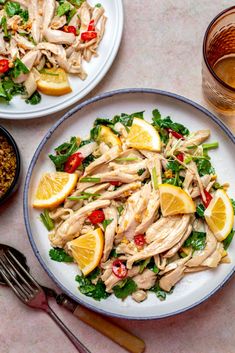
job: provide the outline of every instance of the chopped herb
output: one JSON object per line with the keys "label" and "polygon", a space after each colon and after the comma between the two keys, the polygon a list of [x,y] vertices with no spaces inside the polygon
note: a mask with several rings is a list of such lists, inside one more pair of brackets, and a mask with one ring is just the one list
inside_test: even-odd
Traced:
{"label": "chopped herb", "polygon": [[189,130],[183,125],[182,124],[173,122],[169,116],[165,118],[162,118],[160,112],[156,109],[152,111],[153,116],[152,118],[153,122],[153,126],[160,132],[160,135],[162,133],[162,129],[169,129],[169,128],[183,135],[189,135]]}
{"label": "chopped herb", "polygon": [[85,177],[83,178],[82,178],[78,181],[81,182],[91,182],[98,183],[102,180],[100,178],[90,177]]}
{"label": "chopped herb", "polygon": [[193,231],[186,241],[185,241],[183,246],[186,247],[192,247],[193,250],[202,250],[205,248],[206,244],[206,233],[204,232]]}
{"label": "chopped herb", "polygon": [[67,2],[63,2],[65,3],[60,4],[57,9],[56,14],[60,17],[66,14],[70,11],[71,5]]}
{"label": "chopped herb", "polygon": [[81,7],[82,3],[86,0],[69,0],[69,2],[73,5],[78,8]]}
{"label": "chopped herb", "polygon": [[46,208],[40,215],[40,219],[44,225],[47,229],[48,231],[52,231],[50,230],[54,229],[54,221],[50,218],[49,213],[49,212]]}
{"label": "chopped herb", "polygon": [[21,8],[19,3],[15,2],[8,1],[5,5],[4,7],[6,12],[9,17],[13,17],[14,15],[18,15],[22,18],[24,22],[27,22],[29,18],[29,14],[27,10],[24,10]]}
{"label": "chopped herb", "polygon": [[37,91],[35,91],[30,97],[25,100],[26,103],[29,104],[34,105],[39,104],[41,100],[41,96],[39,92]]}
{"label": "chopped herb", "polygon": [[131,114],[121,113],[121,115],[116,115],[112,120],[113,124],[116,124],[118,122],[122,123],[125,127],[130,127],[132,125],[134,117],[142,119],[144,118],[143,113],[144,115],[144,111],[140,111],[142,112],[136,112]]}
{"label": "chopped herb", "polygon": [[142,273],[147,266],[150,262],[151,261],[151,257],[148,258],[140,262],[142,263],[139,264],[140,268],[139,273]]}
{"label": "chopped herb", "polygon": [[233,239],[235,231],[233,230],[232,229],[228,236],[224,239],[223,244],[224,245],[224,249],[227,250],[231,243]]}
{"label": "chopped herb", "polygon": [[53,248],[49,250],[49,254],[50,258],[54,261],[61,262],[69,262],[69,263],[73,262],[73,258],[67,254],[64,250],[65,249],[57,248]]}
{"label": "chopped herb", "polygon": [[216,190],[221,189],[223,189],[223,187],[220,183],[216,182],[213,184],[213,188]]}
{"label": "chopped herb", "polygon": [[99,301],[102,299],[106,299],[110,294],[105,291],[105,285],[101,279],[98,280],[97,284],[93,284],[92,281],[93,280],[99,276],[100,271],[96,269],[93,272],[86,277],[82,275],[78,275],[74,278],[79,284],[79,291],[83,294],[96,300]]}
{"label": "chopped herb", "polygon": [[122,213],[124,209],[125,208],[121,205],[122,206],[118,206],[117,208],[119,216],[121,216]]}
{"label": "chopped herb", "polygon": [[101,130],[101,126],[99,125],[96,126],[90,130],[90,136],[91,140],[96,141],[98,138]]}
{"label": "chopped herb", "polygon": [[90,155],[83,160],[82,164],[83,168],[86,168],[89,164],[95,160],[95,158],[92,154]]}
{"label": "chopped herb", "polygon": [[134,281],[134,280],[130,278],[126,278],[115,286],[113,288],[114,295],[118,298],[123,300],[137,290],[137,285]]}
{"label": "chopped herb", "polygon": [[98,3],[94,6],[99,8],[102,7],[102,4],[100,3]]}
{"label": "chopped herb", "polygon": [[140,177],[146,170],[145,168],[144,168],[142,168],[138,170],[137,173]]}
{"label": "chopped herb", "polygon": [[71,136],[70,142],[66,142],[55,148],[56,154],[57,155],[54,155],[50,154],[49,157],[55,165],[57,171],[63,171],[64,169],[64,165],[67,160],[69,156],[76,152],[77,148],[78,150],[77,138],[73,136],[72,138]]}
{"label": "chopped herb", "polygon": [[105,219],[102,223],[104,230],[105,232],[107,227],[111,222],[112,224],[113,219]]}
{"label": "chopped herb", "polygon": [[234,199],[230,199],[233,209],[235,215],[235,200]]}
{"label": "chopped herb", "polygon": [[10,78],[9,78],[2,80],[0,83],[0,98],[1,98],[7,102],[9,102],[15,95],[24,93],[24,86],[21,84],[14,83]]}
{"label": "chopped herb", "polygon": [[116,249],[112,249],[110,253],[110,257],[113,258],[111,257],[118,258],[119,255],[117,254]]}
{"label": "chopped herb", "polygon": [[215,149],[219,147],[219,143],[218,142],[214,142],[212,143],[208,143],[202,144],[203,149],[209,150],[211,149]]}
{"label": "chopped herb", "polygon": [[197,157],[196,161],[195,159],[197,166],[199,175],[202,176],[210,174],[215,174],[215,171],[211,164],[210,160],[207,158],[199,158]]}
{"label": "chopped herb", "polygon": [[151,270],[156,274],[158,274],[160,270],[159,269],[155,264],[154,264],[153,268]]}
{"label": "chopped herb", "polygon": [[[166,298],[167,292],[163,290],[160,286],[158,282],[153,286],[153,287],[149,289],[152,292],[154,292],[159,300],[164,301]],[[171,294],[171,290],[170,292],[167,293],[170,294]]]}
{"label": "chopped herb", "polygon": [[205,208],[203,204],[199,204],[196,208],[196,213],[199,217],[204,218],[204,214]]}
{"label": "chopped herb", "polygon": [[16,78],[20,76],[20,74],[25,74],[29,73],[29,70],[19,58],[15,58],[17,59],[14,62],[14,67],[10,70],[9,71],[10,76],[13,76],[11,77]]}
{"label": "chopped herb", "polygon": [[70,10],[66,15],[66,18],[68,25],[69,23],[76,13],[76,9],[74,8]]}
{"label": "chopped herb", "polygon": [[169,170],[169,169],[173,171],[174,172],[178,172],[183,169],[185,168],[177,161],[175,160],[169,160],[167,164],[166,169]]}
{"label": "chopped herb", "polygon": [[3,30],[4,34],[4,38],[6,39],[10,39],[11,35],[8,33],[7,24],[7,19],[4,15],[1,20],[1,23],[0,24]]}

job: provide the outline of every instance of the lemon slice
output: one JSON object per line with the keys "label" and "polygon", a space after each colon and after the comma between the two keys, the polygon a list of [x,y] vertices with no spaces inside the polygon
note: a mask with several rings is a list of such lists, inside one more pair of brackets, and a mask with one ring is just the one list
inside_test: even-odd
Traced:
{"label": "lemon slice", "polygon": [[68,249],[71,252],[72,256],[77,263],[80,269],[85,276],[89,274],[99,263],[101,259],[103,251],[104,243],[104,239],[102,229],[98,228],[93,231],[87,233],[67,243]]}
{"label": "lemon slice", "polygon": [[37,82],[37,86],[38,90],[47,95],[58,96],[60,96],[71,92],[72,90],[70,86],[66,72],[63,69],[59,68],[52,68],[50,69],[44,69],[42,73],[40,73],[40,78]]}
{"label": "lemon slice", "polygon": [[193,213],[197,210],[195,204],[190,196],[183,190],[179,187],[168,184],[160,184],[159,187],[160,197],[160,201],[161,209],[163,216],[167,216],[179,214],[184,214]]}
{"label": "lemon slice", "polygon": [[116,145],[121,145],[121,142],[117,135],[114,134],[110,128],[102,125],[99,133],[98,140],[99,141],[101,141],[112,147]]}
{"label": "lemon slice", "polygon": [[47,173],[43,175],[39,183],[33,203],[33,207],[40,208],[50,208],[58,206],[71,192],[75,188],[78,178],[78,174],[71,174],[63,172],[54,172],[52,173]]}
{"label": "lemon slice", "polygon": [[147,150],[159,152],[161,149],[161,142],[160,137],[158,133],[153,126],[144,120],[139,118],[133,118],[133,123],[131,127],[127,137],[126,142],[129,147],[132,147],[138,149],[145,149]]}
{"label": "lemon slice", "polygon": [[231,231],[233,226],[234,220],[234,213],[232,205],[230,200],[228,196],[224,190],[216,190],[216,192],[212,200],[207,208],[204,213],[205,219],[210,228],[218,240],[221,241],[225,239]]}

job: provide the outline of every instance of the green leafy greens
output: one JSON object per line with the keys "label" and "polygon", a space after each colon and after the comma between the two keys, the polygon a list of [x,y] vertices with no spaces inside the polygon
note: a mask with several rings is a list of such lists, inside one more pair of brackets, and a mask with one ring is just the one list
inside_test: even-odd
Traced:
{"label": "green leafy greens", "polygon": [[69,156],[76,152],[77,148],[78,149],[77,139],[74,135],[72,138],[71,136],[70,142],[66,142],[55,148],[56,154],[57,155],[54,155],[50,154],[49,157],[55,165],[57,171],[63,171],[64,169],[64,165],[67,160]]}
{"label": "green leafy greens", "polygon": [[97,268],[90,274],[86,277],[82,275],[77,275],[75,279],[79,284],[79,291],[83,294],[96,300],[99,301],[102,299],[106,299],[110,294],[105,291],[105,285],[101,279],[98,279],[97,283],[95,284],[92,283],[92,280],[94,280],[99,276],[100,272],[99,268]]}
{"label": "green leafy greens", "polygon": [[138,289],[137,285],[132,278],[126,278],[120,282],[115,286],[113,288],[114,295],[118,298],[123,300]]}
{"label": "green leafy greens", "polygon": [[35,91],[30,97],[25,100],[26,103],[28,104],[35,105],[40,103],[41,101],[41,96],[39,92],[37,91]]}
{"label": "green leafy greens", "polygon": [[172,290],[169,292],[164,291],[160,286],[158,282],[153,286],[153,287],[149,289],[152,292],[154,292],[159,300],[164,301],[166,299],[166,295],[169,294],[170,294],[174,291]]}
{"label": "green leafy greens", "polygon": [[6,12],[9,17],[14,17],[12,16],[18,15],[22,18],[24,22],[27,22],[29,18],[29,14],[27,10],[23,10],[20,6],[20,4],[16,2],[7,1],[7,2],[4,7]]}
{"label": "green leafy greens", "polygon": [[193,231],[186,241],[185,241],[183,246],[188,247],[192,247],[193,250],[202,250],[205,248],[206,244],[206,233],[204,232]]}
{"label": "green leafy greens", "polygon": [[224,249],[227,250],[231,243],[233,239],[235,231],[233,230],[231,230],[231,231],[224,241],[223,240]]}
{"label": "green leafy greens", "polygon": [[50,258],[54,261],[61,262],[66,262],[70,263],[73,262],[73,258],[67,254],[64,250],[65,249],[57,248],[53,248],[49,250],[49,254]]}
{"label": "green leafy greens", "polygon": [[14,62],[14,67],[10,70],[9,71],[9,75],[13,77],[14,78],[16,78],[20,76],[20,74],[25,74],[29,73],[29,71],[28,69],[24,64],[19,58],[15,58],[17,59]]}

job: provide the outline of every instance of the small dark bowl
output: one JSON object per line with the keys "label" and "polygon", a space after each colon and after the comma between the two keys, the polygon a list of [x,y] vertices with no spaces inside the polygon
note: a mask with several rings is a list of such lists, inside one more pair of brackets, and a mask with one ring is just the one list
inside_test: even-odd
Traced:
{"label": "small dark bowl", "polygon": [[4,127],[0,125],[0,135],[2,135],[7,139],[9,143],[13,148],[14,152],[16,156],[16,169],[15,176],[11,185],[4,195],[1,197],[0,198],[0,206],[15,192],[19,184],[19,180],[21,167],[21,162],[19,150],[17,145],[15,141],[11,135]]}

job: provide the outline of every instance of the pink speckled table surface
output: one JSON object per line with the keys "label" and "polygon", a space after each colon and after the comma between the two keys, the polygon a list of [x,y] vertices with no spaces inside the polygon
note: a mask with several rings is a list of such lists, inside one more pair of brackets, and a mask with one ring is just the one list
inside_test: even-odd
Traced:
{"label": "pink speckled table surface", "polygon": [[[213,17],[222,10],[235,4],[230,0],[132,0],[124,0],[125,26],[120,50],[112,67],[104,79],[89,95],[90,97],[102,92],[120,88],[133,87],[144,87],[157,88],[178,93],[206,106],[201,94],[201,51],[203,35],[208,24]],[[225,288],[197,308],[178,316],[158,321],[138,322],[114,319],[113,321],[130,330],[144,339],[147,345],[146,353],[235,353],[235,281],[233,277]],[[18,301],[8,288],[0,287],[0,353],[75,353],[76,350],[54,323],[45,313],[30,310]],[[24,176],[34,151],[46,132],[62,113],[50,117],[28,121],[6,121],[0,119],[0,123],[11,131],[20,147],[23,163],[22,184],[15,196],[0,209],[0,242],[15,246],[26,255],[33,274],[41,283],[56,288],[39,264],[32,251],[27,237],[23,219],[22,197]],[[124,350],[92,329],[52,302],[53,307],[61,318],[93,353],[123,353]],[[235,123],[230,119],[224,120],[235,132]]]}

